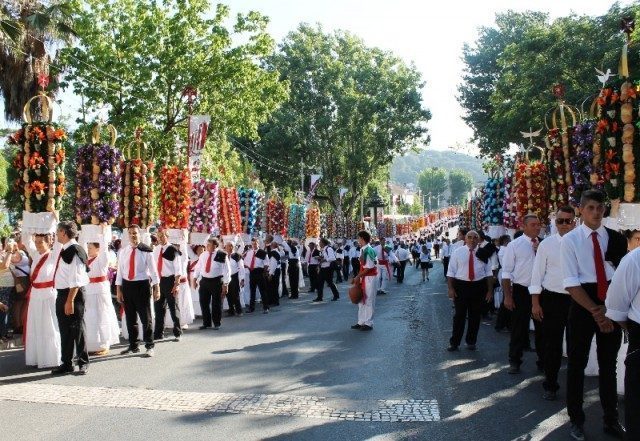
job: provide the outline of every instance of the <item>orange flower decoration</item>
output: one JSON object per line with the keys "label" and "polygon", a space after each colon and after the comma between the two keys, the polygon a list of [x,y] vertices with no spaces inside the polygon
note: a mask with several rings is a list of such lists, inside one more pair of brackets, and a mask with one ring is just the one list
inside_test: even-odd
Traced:
{"label": "orange flower decoration", "polygon": [[37,194],[40,193],[44,193],[46,186],[43,182],[36,180],[37,181],[33,181],[30,185],[30,188],[32,192]]}

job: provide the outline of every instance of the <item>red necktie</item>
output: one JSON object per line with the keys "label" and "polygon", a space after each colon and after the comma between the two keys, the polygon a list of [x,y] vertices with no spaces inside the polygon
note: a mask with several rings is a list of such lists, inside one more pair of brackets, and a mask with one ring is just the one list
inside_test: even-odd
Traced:
{"label": "red necktie", "polygon": [[128,281],[133,281],[135,277],[135,260],[136,248],[133,248],[130,256],[129,267]]}
{"label": "red necktie", "polygon": [[163,248],[161,245],[157,264],[158,273],[159,277],[162,277],[163,261],[163,255],[162,257],[163,252]]}
{"label": "red necktie", "polygon": [[250,264],[250,270],[253,270],[255,266],[256,252],[256,250],[252,250],[253,254],[252,253],[252,258]]}
{"label": "red necktie", "polygon": [[469,271],[468,275],[469,277],[469,281],[474,281],[475,275],[474,262],[474,258],[473,251],[474,250],[470,249],[469,260]]}
{"label": "red necktie", "polygon": [[597,291],[598,297],[601,301],[605,301],[606,297],[607,289],[607,282],[606,275],[602,253],[599,242],[597,236],[598,233],[594,231],[591,234],[593,244],[594,252],[594,257],[596,274],[597,282]]}
{"label": "red necktie", "polygon": [[211,269],[212,255],[214,253],[210,252],[209,251],[209,256],[206,263],[205,270],[206,273],[209,273]]}

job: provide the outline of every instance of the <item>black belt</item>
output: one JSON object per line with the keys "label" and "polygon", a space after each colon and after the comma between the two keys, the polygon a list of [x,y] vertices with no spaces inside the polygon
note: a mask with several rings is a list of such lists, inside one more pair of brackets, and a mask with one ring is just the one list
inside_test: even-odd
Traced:
{"label": "black belt", "polygon": [[300,260],[297,258],[291,258],[290,257],[289,262],[297,262]]}
{"label": "black belt", "polygon": [[204,277],[203,275],[202,279],[204,280],[215,281],[219,279],[222,279],[222,275],[219,276],[210,278],[211,277]]}

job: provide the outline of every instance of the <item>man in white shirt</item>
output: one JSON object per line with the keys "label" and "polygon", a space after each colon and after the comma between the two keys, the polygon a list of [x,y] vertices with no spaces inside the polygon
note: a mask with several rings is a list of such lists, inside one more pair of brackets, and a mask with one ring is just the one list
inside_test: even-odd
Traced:
{"label": "man in white shirt", "polygon": [[640,248],[637,248],[623,258],[612,279],[607,294],[605,304],[607,309],[606,316],[627,330],[629,343],[625,363],[626,367],[625,376],[625,420],[627,428],[627,440],[640,440]]}
{"label": "man in white shirt", "polygon": [[451,257],[447,275],[449,298],[454,301],[455,312],[453,320],[453,330],[448,351],[457,351],[463,337],[466,319],[468,315],[468,326],[465,341],[469,350],[476,350],[477,337],[481,318],[482,306],[485,301],[489,301],[492,297],[492,272],[489,264],[481,261],[476,255],[477,246],[479,241],[479,234],[471,229],[466,236],[466,246],[458,248]]}
{"label": "man in white shirt", "polygon": [[139,316],[143,329],[143,339],[145,343],[147,357],[152,357],[154,353],[153,331],[151,321],[151,306],[150,301],[152,289],[154,301],[160,299],[159,279],[151,248],[140,242],[140,228],[136,225],[131,225],[128,229],[129,245],[120,250],[116,282],[118,303],[124,304],[127,329],[129,336],[129,345],[127,349],[121,352],[122,355],[139,352],[138,343],[138,331],[137,316]]}
{"label": "man in white shirt", "polygon": [[[196,279],[200,278],[199,285],[199,297],[203,320],[203,325],[198,328],[202,330],[211,328],[213,322],[213,330],[220,330],[222,315],[222,298],[227,295],[228,286],[231,280],[231,274],[229,262],[226,252],[218,249],[219,243],[215,237],[209,237],[206,245],[206,249],[200,256],[193,275]],[[265,298],[265,294],[261,291],[264,304]]]}
{"label": "man in white shirt", "polygon": [[[268,258],[267,275],[268,279],[267,284],[267,294],[266,299],[263,296],[263,302],[267,301],[269,306],[279,306],[279,297],[278,292],[280,280],[281,264],[281,255],[278,249],[279,245],[275,241],[271,241],[266,248],[268,251]],[[269,309],[263,311],[264,313],[268,313]]]}
{"label": "man in white shirt", "polygon": [[602,226],[605,196],[601,191],[589,190],[581,194],[580,211],[583,224],[563,237],[561,247],[563,266],[563,285],[572,297],[567,329],[568,358],[567,379],[567,408],[571,424],[571,436],[577,440],[584,439],[583,427],[585,420],[583,408],[584,380],[584,370],[587,364],[592,340],[595,333],[598,348],[600,401],[604,411],[604,432],[621,439],[626,429],[618,422],[618,408],[616,370],[617,356],[621,343],[622,334],[620,326],[606,317],[605,302],[608,284],[614,274],[614,269],[626,253],[628,241],[619,233]]}
{"label": "man in white shirt", "polygon": [[558,232],[546,238],[539,245],[534,262],[529,291],[532,297],[532,315],[534,319],[541,323],[540,327],[544,358],[543,363],[545,378],[543,385],[544,391],[544,399],[551,401],[556,400],[559,387],[558,380],[558,373],[561,366],[564,336],[571,300],[570,296],[563,286],[562,257],[560,252],[562,237],[573,229],[575,225],[575,213],[572,207],[562,207],[557,211],[555,221]]}
{"label": "man in white shirt", "polygon": [[397,279],[397,283],[402,284],[405,276],[405,270],[410,258],[410,254],[407,248],[406,243],[402,242],[398,248],[396,252],[396,256],[398,260]]}
{"label": "man in white shirt", "polygon": [[451,255],[451,247],[450,242],[448,238],[445,238],[442,243],[441,253],[444,273],[445,279],[447,276],[448,268]]}
{"label": "man in white shirt", "polygon": [[259,288],[262,299],[263,312],[268,309],[268,302],[265,302],[264,298],[266,297],[266,280],[265,267],[267,264],[267,254],[265,250],[259,248],[258,239],[254,237],[251,242],[252,248],[245,253],[244,262],[244,266],[249,272],[250,304],[247,313],[252,313],[255,311],[256,291]]}
{"label": "man in white shirt", "polygon": [[[504,254],[502,264],[502,285],[504,293],[504,304],[507,309],[513,311],[511,323],[511,336],[509,348],[510,374],[516,374],[520,372],[523,352],[528,340],[532,304],[528,288],[530,284],[533,265],[539,241],[538,237],[541,227],[540,221],[536,215],[530,214],[523,218],[523,235],[508,244]],[[538,354],[538,369],[542,370],[542,345],[536,345],[536,350]]]}
{"label": "man in white shirt", "polygon": [[283,243],[283,248],[289,253],[288,270],[288,275],[290,290],[290,299],[299,299],[300,269],[300,249],[296,240],[290,240]]}
{"label": "man in white shirt", "polygon": [[320,270],[318,286],[318,293],[317,298],[312,301],[315,302],[323,302],[323,291],[325,283],[328,285],[332,292],[333,296],[332,301],[337,301],[339,298],[339,293],[335,284],[333,281],[333,275],[336,256],[333,249],[330,245],[328,239],[322,237],[319,242],[320,246]]}
{"label": "man in white shirt", "polygon": [[391,264],[397,260],[395,255],[392,250],[391,246],[387,245],[384,238],[380,238],[380,244],[374,247],[378,261],[379,283],[379,289],[378,294],[386,294],[387,284],[391,277]]}
{"label": "man in white shirt", "polygon": [[181,273],[180,269],[181,253],[178,247],[168,243],[168,239],[166,231],[161,227],[157,233],[158,245],[154,248],[153,255],[154,262],[157,262],[157,269],[160,280],[160,299],[154,302],[155,316],[154,340],[160,340],[164,339],[164,331],[166,310],[168,305],[173,324],[173,333],[176,341],[180,340],[182,333],[180,321],[180,309],[177,299]]}
{"label": "man in white shirt", "polygon": [[245,282],[245,269],[242,257],[238,252],[234,251],[235,245],[233,241],[225,242],[225,250],[229,258],[230,274],[230,281],[228,287],[227,299],[229,308],[228,315],[231,316],[243,316],[240,298],[240,291]]}
{"label": "man in white shirt", "polygon": [[74,348],[78,359],[79,372],[82,376],[87,373],[89,360],[85,336],[84,312],[85,312],[84,288],[89,282],[87,271],[87,255],[83,248],[79,246],[75,239],[78,233],[76,224],[71,221],[63,221],[58,224],[56,234],[58,242],[62,245],[54,272],[54,284],[57,291],[56,306],[56,314],[59,326],[61,345],[61,366],[52,371],[52,375],[64,375],[74,371],[73,364]]}
{"label": "man in white shirt", "polygon": [[305,257],[307,264],[307,270],[309,279],[310,289],[306,292],[311,293],[318,290],[319,282],[319,263],[320,252],[317,247],[315,242],[309,242]]}

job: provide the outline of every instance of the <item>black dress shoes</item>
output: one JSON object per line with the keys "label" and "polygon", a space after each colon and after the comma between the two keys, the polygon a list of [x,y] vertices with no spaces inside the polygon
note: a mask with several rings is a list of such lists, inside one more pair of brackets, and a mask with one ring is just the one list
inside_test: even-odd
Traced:
{"label": "black dress shoes", "polygon": [[74,367],[60,366],[59,367],[54,369],[51,371],[51,375],[57,376],[66,375],[70,374],[74,372]]}
{"label": "black dress shoes", "polygon": [[458,351],[458,346],[450,345],[447,349],[448,352],[451,352]]}
{"label": "black dress shoes", "polygon": [[339,297],[335,297],[330,301],[338,301],[339,299]]}
{"label": "black dress shoes", "polygon": [[370,331],[374,328],[371,326],[365,325],[361,325],[360,330],[365,331]]}
{"label": "black dress shoes", "polygon": [[125,355],[135,353],[139,353],[140,351],[140,349],[138,347],[134,348],[130,347],[120,352],[121,355]]}
{"label": "black dress shoes", "polygon": [[584,441],[585,439],[584,432],[582,426],[577,424],[571,424],[570,434],[571,438],[577,441]]}
{"label": "black dress shoes", "polygon": [[362,328],[362,325],[358,324],[356,324],[351,326],[351,329],[358,330]]}
{"label": "black dress shoes", "polygon": [[199,327],[199,330],[203,330],[211,328],[211,326],[209,326],[203,325]]}
{"label": "black dress shoes", "polygon": [[617,421],[611,424],[606,424],[603,428],[603,432],[617,439],[624,439],[626,433],[626,429]]}
{"label": "black dress shoes", "polygon": [[318,302],[322,302],[324,300],[322,299],[317,298],[312,301],[316,303]]}

